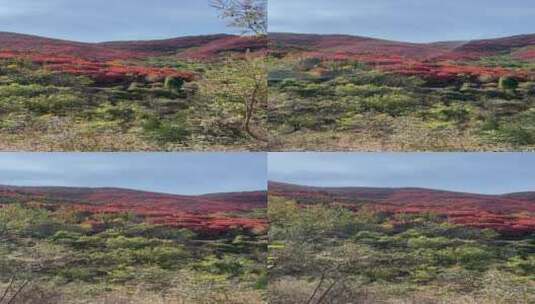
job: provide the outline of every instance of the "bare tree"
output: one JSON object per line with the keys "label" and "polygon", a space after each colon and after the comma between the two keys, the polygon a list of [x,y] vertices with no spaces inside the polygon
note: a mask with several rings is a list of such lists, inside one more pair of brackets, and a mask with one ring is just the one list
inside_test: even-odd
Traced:
{"label": "bare tree", "polygon": [[14,302],[21,293],[26,286],[30,283],[30,280],[25,279],[20,281],[17,286],[16,280],[17,282],[17,280],[15,275],[13,275],[10,280],[8,285],[1,295],[0,298],[0,304],[13,304]]}
{"label": "bare tree", "polygon": [[[228,65],[219,79],[223,80],[218,91],[219,94],[224,93],[243,103],[244,107],[244,115],[243,119],[242,130],[257,140],[267,142],[267,137],[261,131],[255,130],[251,126],[255,116],[259,109],[267,107],[267,70],[264,56],[254,56],[248,48],[244,60],[236,61],[232,67]],[[229,26],[241,28],[244,35],[245,34],[251,33],[264,40],[267,30],[268,25],[267,18],[267,0],[210,0],[210,4],[219,11],[221,18],[229,20]]]}
{"label": "bare tree", "polygon": [[220,12],[220,17],[229,20],[229,25],[233,27],[241,28],[243,34],[252,33],[256,35],[266,35],[268,27],[267,12],[267,0],[211,0],[210,4]]}

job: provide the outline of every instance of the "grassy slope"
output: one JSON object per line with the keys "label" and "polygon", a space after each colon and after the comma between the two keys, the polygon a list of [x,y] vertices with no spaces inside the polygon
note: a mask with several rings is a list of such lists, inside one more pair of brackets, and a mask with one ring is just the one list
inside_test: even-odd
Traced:
{"label": "grassy slope", "polygon": [[[533,60],[522,52],[532,44],[533,36],[526,36],[466,43],[409,44],[353,37],[278,34],[272,37],[273,57],[270,61],[270,106],[269,127],[276,139],[271,144],[271,150],[312,150],[405,151],[409,150],[462,151],[533,150],[535,143],[534,103],[535,89]],[[507,76],[515,79],[520,83],[509,86],[499,78]]]}
{"label": "grassy slope", "polygon": [[[264,232],[238,228],[216,229],[206,229],[196,226],[191,230],[172,225],[152,225],[148,215],[122,211],[110,212],[91,212],[77,208],[71,197],[68,204],[55,200],[34,198],[30,200],[6,196],[0,208],[0,290],[5,291],[13,278],[14,284],[8,292],[9,296],[15,294],[18,287],[27,282],[14,303],[103,303],[263,303],[266,278],[265,265],[266,240]],[[265,210],[255,209],[249,212],[229,213],[229,218],[259,219],[265,218]]]}
{"label": "grassy slope", "polygon": [[532,303],[535,299],[535,269],[533,233],[512,239],[489,229],[473,229],[453,224],[433,213],[407,214],[384,213],[365,208],[355,211],[333,205],[310,201],[305,207],[286,197],[271,197],[269,201],[269,214],[271,222],[269,259],[270,275],[270,295],[273,303],[285,304],[311,302],[343,303],[357,299],[360,303],[444,303],[452,304],[471,303],[493,303],[497,304],[514,303]]}
{"label": "grassy slope", "polygon": [[[0,150],[58,151],[125,151],[234,150],[260,150],[266,145],[250,137],[242,130],[243,106],[238,93],[229,91],[226,96],[217,96],[227,85],[241,85],[242,80],[231,74],[232,70],[243,63],[243,54],[246,49],[263,50],[266,42],[256,39],[222,35],[181,38],[157,41],[87,44],[0,32],[0,45],[5,45],[0,55]],[[253,119],[254,128],[263,129],[264,108],[261,100],[259,110]]]}

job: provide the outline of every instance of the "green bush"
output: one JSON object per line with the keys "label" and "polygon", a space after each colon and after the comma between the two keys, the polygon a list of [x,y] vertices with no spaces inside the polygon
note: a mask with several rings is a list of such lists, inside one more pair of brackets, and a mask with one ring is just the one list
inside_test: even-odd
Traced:
{"label": "green bush", "polygon": [[386,113],[392,116],[399,116],[415,109],[418,106],[418,102],[413,97],[403,94],[397,93],[386,95],[376,95],[363,99],[361,102],[362,107],[367,111],[374,111],[382,113]]}
{"label": "green bush", "polygon": [[82,98],[73,94],[67,93],[60,94],[55,94],[53,95],[36,97],[28,100],[28,107],[30,110],[39,114],[48,114],[50,113],[55,114],[64,115],[69,112],[72,113],[79,110],[85,103],[85,100]]}
{"label": "green bush", "polygon": [[165,79],[164,83],[164,87],[167,89],[176,91],[180,91],[182,88],[184,84],[184,80],[182,78],[171,76],[167,76]]}
{"label": "green bush", "polygon": [[518,80],[517,80],[514,78],[505,76],[501,76],[499,80],[499,88],[503,90],[515,90],[518,88],[519,84]]}
{"label": "green bush", "polygon": [[158,246],[154,247],[146,247],[140,250],[136,250],[133,254],[135,258],[139,263],[146,264],[153,264],[165,269],[170,269],[177,268],[183,264],[190,256],[182,247],[176,246],[171,247],[169,246]]}
{"label": "green bush", "polygon": [[514,256],[507,261],[507,265],[510,270],[515,273],[519,275],[528,276],[535,278],[535,258],[534,256],[522,257],[518,256]]}
{"label": "green bush", "polygon": [[467,106],[459,103],[455,103],[449,106],[443,105],[435,105],[429,112],[433,118],[438,120],[445,121],[451,121],[461,123],[468,121],[470,119],[471,109]]}
{"label": "green bush", "polygon": [[243,258],[237,258],[229,256],[225,256],[222,258],[218,258],[214,256],[209,256],[205,257],[203,261],[196,263],[194,267],[199,270],[214,274],[222,274],[230,276],[238,276],[244,273],[246,267],[251,262]]}
{"label": "green bush", "polygon": [[91,269],[83,267],[71,266],[72,267],[67,267],[58,271],[56,275],[68,281],[75,281],[94,282],[98,276],[96,273],[96,269]]}
{"label": "green bush", "polygon": [[185,241],[193,239],[197,235],[190,230],[186,229],[180,229],[172,228],[164,226],[156,226],[143,223],[127,227],[123,232],[126,236],[133,237],[155,238],[179,241]]}
{"label": "green bush", "polygon": [[164,119],[153,116],[150,117],[145,120],[142,126],[145,133],[147,135],[151,138],[159,142],[166,143],[180,143],[186,141],[187,137],[191,135],[191,132],[188,128],[186,121],[186,117],[182,115],[177,115],[174,120]]}
{"label": "green bush", "polygon": [[140,249],[144,248],[148,246],[153,246],[158,244],[159,242],[155,240],[150,240],[145,238],[139,237],[133,237],[129,238],[122,236],[117,236],[119,237],[111,238],[106,240],[106,246],[111,249],[116,249],[120,248],[127,249]]}
{"label": "green bush", "polygon": [[31,208],[27,208],[17,204],[9,205],[3,208],[0,208],[0,222],[2,225],[0,228],[4,234],[10,233],[18,235],[39,238],[46,238],[51,236],[63,228],[63,224],[50,217],[49,212],[43,209]]}

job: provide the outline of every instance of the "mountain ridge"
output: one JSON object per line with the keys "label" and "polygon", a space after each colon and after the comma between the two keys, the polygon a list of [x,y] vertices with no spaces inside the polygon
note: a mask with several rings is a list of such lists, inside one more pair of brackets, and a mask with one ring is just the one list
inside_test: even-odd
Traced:
{"label": "mountain ridge", "polygon": [[242,211],[257,208],[261,208],[265,203],[266,191],[248,191],[238,192],[216,193],[197,195],[185,195],[154,192],[139,190],[121,188],[103,187],[33,187],[0,185],[0,198],[16,197],[20,199],[32,200],[33,199],[44,199],[62,202],[71,201],[78,203],[84,203],[100,205],[112,205],[124,207],[133,206],[141,206],[149,204],[156,205],[164,205],[185,211],[194,212],[214,212],[234,210],[235,211]]}
{"label": "mountain ridge", "polygon": [[118,188],[48,187],[25,187],[0,185],[0,209],[14,203],[25,204],[38,208],[43,208],[47,210],[58,210],[65,209],[92,214],[118,214],[131,213],[146,219],[148,223],[180,228],[187,228],[199,232],[211,234],[221,234],[233,229],[241,229],[251,231],[265,231],[268,226],[266,219],[249,216],[259,209],[264,211],[267,207],[267,195],[265,191],[253,191],[218,193],[203,195],[177,195]]}
{"label": "mountain ridge", "polygon": [[336,205],[355,211],[365,207],[380,212],[413,214],[432,213],[445,216],[453,223],[466,226],[484,229],[489,228],[505,234],[515,235],[535,233],[535,192],[522,192],[499,195],[476,194],[461,192],[434,190],[419,188],[382,188],[360,187],[313,187],[269,181],[269,195],[279,196],[294,200],[301,204],[320,204]]}
{"label": "mountain ridge", "polygon": [[195,53],[186,54],[186,56],[196,56],[200,58],[208,58],[226,51],[243,51],[247,49],[258,50],[266,47],[263,39],[250,36],[242,36],[226,34],[217,34],[174,37],[165,39],[143,40],[110,41],[100,42],[82,42],[44,37],[35,35],[0,31],[0,50],[5,51],[28,52],[35,52],[44,54],[74,56],[86,59],[99,60],[127,59],[139,57],[170,55],[192,48],[198,48]]}
{"label": "mountain ridge", "polygon": [[383,71],[410,76],[418,76],[428,80],[432,79],[438,82],[450,83],[456,79],[459,74],[471,75],[476,78],[480,76],[488,76],[498,78],[504,76],[513,76],[519,79],[529,79],[527,72],[503,67],[481,65],[479,61],[484,58],[505,55],[515,60],[531,62],[535,61],[535,34],[527,34],[489,39],[477,39],[465,41],[440,41],[428,43],[421,43],[398,41],[350,35],[332,35],[281,33],[274,33],[269,35],[270,52],[275,56],[280,58],[288,56],[292,58],[318,58],[327,60],[342,61],[346,60],[362,62]]}
{"label": "mountain ridge", "polygon": [[434,192],[451,193],[484,196],[488,196],[492,197],[497,196],[503,196],[503,197],[519,195],[535,195],[535,191],[530,191],[510,192],[499,194],[490,194],[470,192],[459,191],[453,190],[445,190],[432,188],[418,187],[378,187],[356,186],[336,186],[332,187],[314,186],[298,184],[284,182],[274,181],[269,181],[269,185],[282,186],[291,186],[314,189],[321,190],[363,190],[367,189],[386,190],[421,190]]}

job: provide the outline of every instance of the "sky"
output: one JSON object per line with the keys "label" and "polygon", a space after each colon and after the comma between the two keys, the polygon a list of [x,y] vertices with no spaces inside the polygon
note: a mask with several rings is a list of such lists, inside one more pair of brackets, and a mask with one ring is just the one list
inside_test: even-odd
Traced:
{"label": "sky", "polygon": [[270,153],[268,157],[269,166],[268,175],[269,180],[303,185],[333,187],[339,186],[390,187],[420,187],[425,188],[487,194],[498,194],[527,191],[535,191],[535,153],[372,153]]}
{"label": "sky", "polygon": [[533,0],[514,0],[510,1],[496,0],[337,0],[325,1],[321,0],[269,0],[269,31],[275,32],[317,33],[322,34],[349,34],[401,41],[420,42],[459,40],[467,40],[508,36],[522,34],[535,33],[535,6]]}
{"label": "sky", "polygon": [[209,193],[262,190],[266,190],[266,157],[264,153],[0,153],[0,184],[5,185],[28,186],[65,186],[88,187],[115,187],[158,192],[191,195]]}
{"label": "sky", "polygon": [[182,36],[221,33],[236,33],[240,31],[226,27],[226,21],[219,19],[217,11],[209,5],[209,0],[100,0],[0,0],[0,31],[22,33],[48,37],[87,42],[96,42],[120,40],[139,40],[168,38]]}

